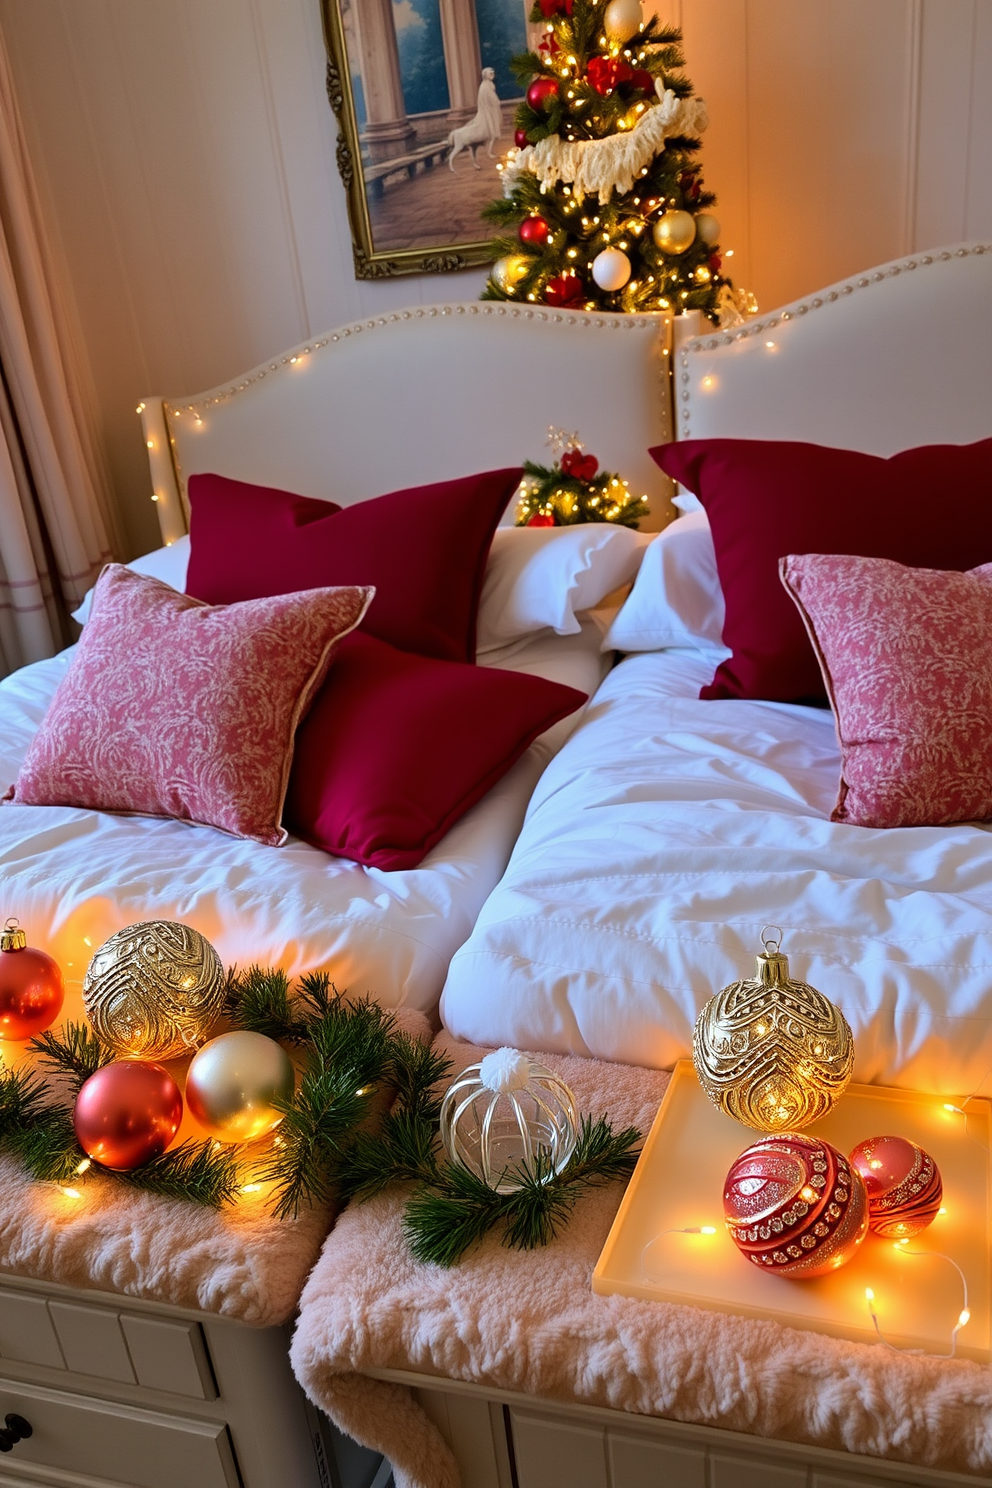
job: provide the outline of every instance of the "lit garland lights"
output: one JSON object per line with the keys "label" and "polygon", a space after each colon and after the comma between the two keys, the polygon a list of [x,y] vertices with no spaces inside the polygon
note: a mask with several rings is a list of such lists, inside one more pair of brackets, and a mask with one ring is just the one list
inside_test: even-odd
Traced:
{"label": "lit garland lights", "polygon": [[549,425],[547,442],[554,457],[553,466],[543,466],[530,461],[524,461],[525,475],[518,490],[515,520],[517,526],[549,527],[594,522],[636,527],[648,510],[647,497],[632,494],[625,480],[615,473],[600,471],[597,458],[586,452],[577,435]]}
{"label": "lit garland lights", "polygon": [[698,310],[722,326],[739,324],[757,309],[756,301],[724,275],[717,218],[709,211],[717,199],[704,185],[697,157],[707,114],[682,70],[681,31],[651,18],[617,26],[616,0],[536,0],[530,20],[545,27],[539,49],[513,58],[511,65],[527,92],[516,114],[515,147],[501,163],[503,195],[486,207],[482,216],[498,230],[492,246],[496,261],[482,298],[542,303],[565,308],[632,312]]}
{"label": "lit garland lights", "polygon": [[[967,1280],[961,1268],[953,1258],[943,1253],[931,1251],[913,1251],[905,1248],[909,1242],[902,1240],[894,1243],[893,1249],[899,1254],[908,1258],[925,1258],[943,1260],[956,1269],[961,1281],[963,1292],[963,1305],[950,1335],[950,1347],[946,1357],[955,1358],[958,1334],[971,1319]],[[915,1354],[921,1354],[928,1351],[914,1348],[901,1349],[886,1338],[880,1324],[877,1310],[875,1293],[873,1287],[865,1287],[865,1298],[874,1329],[881,1343],[893,1351]]]}

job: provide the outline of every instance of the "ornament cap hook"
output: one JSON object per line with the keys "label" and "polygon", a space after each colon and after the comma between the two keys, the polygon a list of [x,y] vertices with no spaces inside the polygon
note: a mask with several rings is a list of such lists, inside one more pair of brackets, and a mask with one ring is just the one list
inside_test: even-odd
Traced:
{"label": "ornament cap hook", "polygon": [[763,926],[759,936],[764,947],[765,953],[771,955],[779,952],[783,937],[782,928],[773,924]]}
{"label": "ornament cap hook", "polygon": [[0,951],[13,951],[24,950],[27,946],[27,939],[25,931],[21,928],[16,917],[9,917],[5,923],[3,929],[0,933]]}

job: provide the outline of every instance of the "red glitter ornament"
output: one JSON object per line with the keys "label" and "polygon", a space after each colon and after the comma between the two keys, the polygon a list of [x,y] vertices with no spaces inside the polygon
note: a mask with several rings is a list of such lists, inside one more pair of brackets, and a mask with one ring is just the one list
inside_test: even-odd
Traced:
{"label": "red glitter ornament", "polygon": [[545,287],[545,302],[550,305],[576,309],[585,303],[585,291],[581,280],[575,273],[566,273],[549,280]]}
{"label": "red glitter ornament", "polygon": [[751,1262],[772,1274],[804,1279],[832,1271],[849,1261],[864,1239],[868,1228],[868,1201],[861,1177],[833,1145],[803,1134],[789,1132],[770,1136],[752,1145],[737,1158],[727,1176],[724,1192],[724,1216],[733,1241]]}
{"label": "red glitter ornament", "polygon": [[526,92],[526,101],[536,112],[546,111],[552,104],[559,92],[559,84],[555,79],[543,76],[533,79]]}
{"label": "red glitter ornament", "polygon": [[44,952],[27,946],[25,933],[12,918],[0,933],[0,1040],[24,1041],[46,1030],[56,1019],[64,1001],[64,985],[62,973],[56,961]]}
{"label": "red glitter ornament", "polygon": [[594,479],[598,469],[598,459],[593,455],[584,453],[580,450],[572,449],[564,452],[560,462],[563,473],[579,480],[588,482]]}
{"label": "red glitter ornament", "polygon": [[930,1155],[914,1143],[898,1136],[879,1136],[867,1139],[856,1146],[850,1155],[850,1164],[863,1178],[868,1198],[870,1230],[879,1236],[893,1239],[908,1238],[917,1234],[932,1222],[939,1210],[942,1198],[942,1179],[936,1164]]}
{"label": "red glitter ornament", "polygon": [[522,243],[537,247],[543,247],[548,241],[551,235],[551,229],[549,223],[543,218],[539,216],[527,216],[518,226],[518,237]]}
{"label": "red glitter ornament", "polygon": [[121,1170],[137,1168],[163,1153],[175,1137],[182,1119],[183,1103],[179,1087],[164,1067],[158,1064],[124,1060],[104,1066],[85,1081],[78,1094],[73,1111],[73,1122],[77,1138],[88,1156],[105,1167]]}
{"label": "red glitter ornament", "polygon": [[518,149],[523,149],[528,145],[529,141],[525,130],[521,128],[517,128],[514,133],[514,143]]}

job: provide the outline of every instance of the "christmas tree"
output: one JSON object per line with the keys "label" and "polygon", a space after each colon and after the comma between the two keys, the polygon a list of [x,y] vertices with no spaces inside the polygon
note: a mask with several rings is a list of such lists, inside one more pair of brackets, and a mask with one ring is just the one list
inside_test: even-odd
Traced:
{"label": "christmas tree", "polygon": [[482,298],[537,302],[571,308],[634,312],[699,310],[719,325],[736,325],[757,308],[750,295],[735,288],[722,269],[714,195],[705,189],[697,157],[707,112],[683,72],[680,29],[642,18],[640,0],[536,0],[530,20],[544,25],[539,49],[514,57],[512,65],[527,93],[517,112],[515,147],[503,164],[503,196],[486,207],[484,217],[500,231],[492,246],[499,255]]}

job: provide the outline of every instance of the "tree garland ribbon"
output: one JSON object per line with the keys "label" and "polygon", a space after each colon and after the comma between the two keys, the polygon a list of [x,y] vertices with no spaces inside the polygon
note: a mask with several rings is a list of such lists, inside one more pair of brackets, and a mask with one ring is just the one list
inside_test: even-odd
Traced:
{"label": "tree garland ribbon", "polygon": [[220,1148],[212,1141],[186,1141],[139,1168],[123,1171],[104,1168],[88,1158],[75,1137],[70,1103],[88,1077],[118,1057],[87,1025],[73,1022],[42,1034],[28,1044],[41,1066],[57,1077],[53,1088],[31,1070],[0,1068],[0,1149],[12,1154],[36,1181],[70,1185],[90,1168],[134,1189],[219,1209],[237,1200],[248,1177],[271,1185],[270,1204],[275,1218],[294,1218],[302,1209],[338,1198],[365,1200],[396,1180],[415,1184],[404,1218],[404,1232],[416,1258],[450,1266],[490,1230],[499,1229],[503,1244],[520,1249],[544,1244],[558,1232],[584,1188],[631,1175],[640,1133],[630,1127],[616,1134],[607,1120],[584,1118],[575,1154],[557,1177],[541,1164],[519,1172],[521,1187],[512,1194],[497,1195],[462,1165],[442,1160],[438,1123],[443,1087],[454,1067],[446,1055],[402,1032],[393,1016],[368,997],[349,1003],[322,972],[301,977],[295,996],[284,972],[255,967],[229,975],[224,1009],[230,1026],[264,1034],[292,1047],[300,1067],[293,1099],[283,1104],[283,1120],[258,1157],[244,1148]]}

